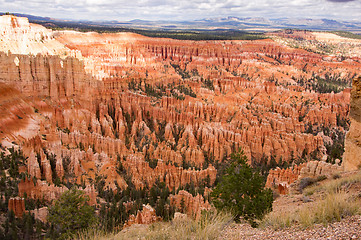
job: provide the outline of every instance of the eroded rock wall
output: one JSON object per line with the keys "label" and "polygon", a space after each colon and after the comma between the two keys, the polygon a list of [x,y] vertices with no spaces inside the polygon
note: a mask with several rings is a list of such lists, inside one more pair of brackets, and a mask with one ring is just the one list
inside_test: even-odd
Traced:
{"label": "eroded rock wall", "polygon": [[13,54],[0,52],[0,82],[13,86],[26,96],[41,97],[41,98],[50,97],[57,101],[63,98],[73,98],[85,100],[90,100],[94,91],[101,83],[95,80],[89,75],[85,73],[83,63],[76,58],[70,57],[63,59],[57,56],[45,55],[38,55],[34,56]]}
{"label": "eroded rock wall", "polygon": [[360,169],[361,165],[361,77],[353,79],[351,95],[350,112],[349,116],[351,124],[350,123],[350,128],[346,136],[345,143],[345,152],[343,158],[343,166],[346,171],[351,171],[355,170]]}

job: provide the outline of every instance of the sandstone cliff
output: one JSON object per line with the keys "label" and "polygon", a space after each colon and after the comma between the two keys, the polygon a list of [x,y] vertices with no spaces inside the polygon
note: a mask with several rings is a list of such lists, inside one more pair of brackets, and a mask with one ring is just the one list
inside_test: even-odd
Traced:
{"label": "sandstone cliff", "polygon": [[75,54],[75,52],[67,48],[62,44],[54,38],[52,31],[41,26],[36,24],[29,23],[28,19],[24,17],[17,17],[10,15],[4,15],[0,17],[0,37],[3,41],[0,41],[0,51],[6,52],[10,51],[11,53],[20,54],[31,54],[35,55],[39,53],[43,54],[47,54],[65,56],[68,54]]}
{"label": "sandstone cliff", "polygon": [[359,169],[361,166],[361,144],[360,146],[361,138],[361,82],[361,78],[359,77],[353,80],[352,86],[351,97],[350,112],[349,116],[351,124],[350,123],[350,128],[346,136],[345,143],[345,152],[343,158],[343,166],[346,171],[351,171]]}

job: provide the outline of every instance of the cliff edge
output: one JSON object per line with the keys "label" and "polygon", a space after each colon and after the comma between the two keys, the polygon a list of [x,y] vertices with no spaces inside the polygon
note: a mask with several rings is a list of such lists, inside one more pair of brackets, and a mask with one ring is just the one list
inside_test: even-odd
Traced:
{"label": "cliff edge", "polygon": [[353,79],[352,87],[350,105],[350,112],[349,116],[351,124],[350,123],[350,128],[346,136],[345,141],[345,152],[343,158],[343,165],[345,171],[350,171],[359,169],[361,166],[361,77]]}
{"label": "cliff edge", "polygon": [[30,54],[35,55],[39,54],[52,55],[57,55],[62,57],[71,56],[75,56],[77,52],[72,51],[56,40],[53,34],[53,31],[42,26],[41,25],[29,23],[28,19],[24,17],[18,17],[11,15],[4,15],[0,17],[0,51],[7,53],[9,51],[14,54]]}

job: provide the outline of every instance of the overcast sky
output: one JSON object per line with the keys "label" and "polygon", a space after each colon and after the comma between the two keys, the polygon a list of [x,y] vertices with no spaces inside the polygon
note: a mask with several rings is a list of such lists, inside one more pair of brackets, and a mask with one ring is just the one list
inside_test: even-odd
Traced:
{"label": "overcast sky", "polygon": [[357,20],[361,21],[361,0],[52,0],[0,0],[0,12],[8,12],[21,13],[55,18],[85,20],[130,20],[134,19],[153,20],[192,20],[208,18],[234,16],[239,17],[254,17],[277,18],[287,17],[292,18],[313,18],[317,19],[324,18],[339,20]]}

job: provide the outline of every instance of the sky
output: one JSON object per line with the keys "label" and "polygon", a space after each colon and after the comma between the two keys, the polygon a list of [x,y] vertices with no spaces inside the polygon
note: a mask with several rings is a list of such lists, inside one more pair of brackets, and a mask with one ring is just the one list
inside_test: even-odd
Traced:
{"label": "sky", "polygon": [[361,21],[361,0],[52,0],[0,0],[0,12],[20,13],[48,17],[64,19],[85,20],[113,20],[124,21],[136,19],[149,20],[195,20],[209,18],[214,18],[231,16],[240,17],[289,18],[308,18],[319,19],[323,18],[348,21]]}

